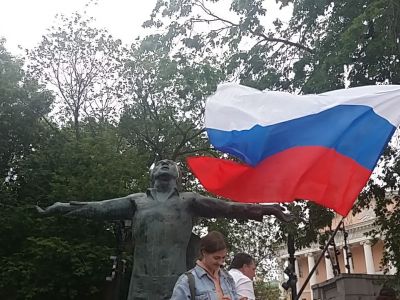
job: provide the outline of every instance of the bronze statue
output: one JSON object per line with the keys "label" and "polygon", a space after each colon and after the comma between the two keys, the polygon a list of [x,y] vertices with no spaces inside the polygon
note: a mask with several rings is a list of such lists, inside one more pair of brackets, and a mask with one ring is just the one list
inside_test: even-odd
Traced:
{"label": "bronze statue", "polygon": [[75,216],[108,220],[118,220],[131,219],[134,244],[134,262],[130,284],[128,300],[151,300],[170,299],[174,285],[179,275],[186,271],[186,253],[188,244],[191,237],[194,217],[217,218],[221,217],[247,219],[262,221],[264,215],[274,215],[282,221],[291,221],[291,216],[284,213],[279,205],[241,204],[204,196],[190,192],[179,193],[177,189],[177,180],[179,176],[179,169],[175,162],[168,160],[162,160],[156,163],[151,173],[152,187],[144,193],[131,194],[125,197],[95,202],[85,202],[55,203],[44,210],[37,206],[38,211],[44,214],[64,214],[68,216]]}

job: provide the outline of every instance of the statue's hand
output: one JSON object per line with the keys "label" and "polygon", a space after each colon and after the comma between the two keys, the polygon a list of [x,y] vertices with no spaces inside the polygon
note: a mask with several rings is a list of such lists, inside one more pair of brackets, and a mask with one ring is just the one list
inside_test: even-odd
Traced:
{"label": "statue's hand", "polygon": [[264,214],[267,215],[273,215],[278,219],[284,222],[292,222],[295,218],[292,214],[288,213],[285,213],[284,209],[280,205],[276,204],[272,205],[263,205],[264,209]]}
{"label": "statue's hand", "polygon": [[35,205],[35,207],[38,213],[43,214],[47,213],[46,212],[46,211],[37,205]]}
{"label": "statue's hand", "polygon": [[37,210],[40,214],[47,215],[58,214],[62,214],[70,212],[70,211],[76,209],[72,207],[71,207],[69,203],[65,203],[57,202],[52,205],[44,209],[38,206],[35,206]]}

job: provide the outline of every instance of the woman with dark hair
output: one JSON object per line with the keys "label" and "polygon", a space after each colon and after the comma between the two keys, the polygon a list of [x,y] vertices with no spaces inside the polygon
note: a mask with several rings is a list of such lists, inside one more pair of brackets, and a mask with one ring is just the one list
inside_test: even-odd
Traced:
{"label": "woman with dark hair", "polygon": [[180,276],[174,287],[173,293],[171,300],[199,299],[204,300],[239,300],[232,277],[226,271],[221,268],[223,266],[227,252],[227,248],[222,233],[213,230],[200,240],[200,250],[199,257],[194,268]]}

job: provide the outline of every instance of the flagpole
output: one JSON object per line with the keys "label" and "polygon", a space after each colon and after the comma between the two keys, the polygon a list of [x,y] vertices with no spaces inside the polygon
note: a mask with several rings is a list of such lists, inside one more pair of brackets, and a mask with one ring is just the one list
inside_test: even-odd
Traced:
{"label": "flagpole", "polygon": [[315,271],[323,257],[324,257],[325,253],[327,250],[330,244],[334,238],[336,234],[340,228],[343,222],[345,217],[342,217],[341,221],[339,223],[335,229],[329,240],[327,242],[318,259],[316,263],[312,269],[309,273],[308,276],[302,286],[297,295],[297,296],[296,300],[299,300],[301,295],[308,283],[311,277]]}
{"label": "flagpole", "polygon": [[295,245],[294,238],[293,234],[289,233],[288,236],[288,241],[287,241],[289,257],[289,273],[288,271],[290,290],[291,288],[291,298],[292,300],[296,300],[297,298],[297,286],[296,288],[297,282],[297,278],[295,264],[296,259],[294,253],[295,255]]}

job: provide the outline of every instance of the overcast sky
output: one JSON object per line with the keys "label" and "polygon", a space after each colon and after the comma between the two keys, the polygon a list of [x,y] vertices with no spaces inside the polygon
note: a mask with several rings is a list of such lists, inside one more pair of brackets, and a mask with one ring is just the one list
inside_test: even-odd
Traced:
{"label": "overcast sky", "polygon": [[[75,11],[84,12],[86,0],[0,0],[0,37],[7,38],[6,49],[15,54],[19,54],[18,45],[30,49],[36,46],[40,42],[42,35],[46,34],[46,29],[51,27],[54,22],[54,16],[58,13],[70,14]],[[96,18],[98,27],[104,27],[116,38],[120,38],[124,43],[129,44],[142,32],[141,25],[149,16],[157,0],[97,0],[98,4],[96,6],[92,5],[87,9],[88,15]]]}
{"label": "overcast sky", "polygon": [[[18,49],[18,45],[25,49],[32,49],[40,42],[42,35],[46,34],[46,29],[51,27],[54,23],[56,13],[62,13],[67,15],[73,12],[78,11],[82,13],[85,9],[85,5],[90,0],[0,0],[0,37],[5,37],[7,41],[6,46],[7,50],[15,54],[22,54],[23,52]],[[145,30],[141,28],[142,23],[148,19],[152,10],[155,6],[156,0],[91,0],[97,2],[97,5],[91,4],[87,10],[89,16],[94,17],[97,21],[96,26],[105,28],[116,38],[120,38],[125,44],[129,44],[140,34]],[[278,16],[288,20],[292,9],[279,10],[275,0],[266,0],[264,4],[268,9],[268,20],[271,21]],[[230,1],[226,0],[223,0],[216,3],[217,9],[224,11],[220,13],[226,17],[229,7]]]}

